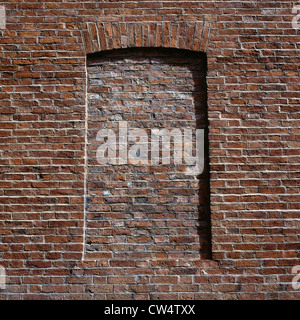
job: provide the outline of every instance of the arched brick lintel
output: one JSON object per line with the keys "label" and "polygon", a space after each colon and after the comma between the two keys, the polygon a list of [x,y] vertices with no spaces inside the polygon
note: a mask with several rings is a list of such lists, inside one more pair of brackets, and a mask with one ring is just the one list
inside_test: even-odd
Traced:
{"label": "arched brick lintel", "polygon": [[207,48],[210,34],[211,24],[209,21],[190,22],[183,22],[147,22],[143,23],[135,22],[88,22],[81,25],[82,32],[85,49],[87,54],[95,53],[101,51],[115,49],[135,47],[157,47],[182,49],[205,52]]}

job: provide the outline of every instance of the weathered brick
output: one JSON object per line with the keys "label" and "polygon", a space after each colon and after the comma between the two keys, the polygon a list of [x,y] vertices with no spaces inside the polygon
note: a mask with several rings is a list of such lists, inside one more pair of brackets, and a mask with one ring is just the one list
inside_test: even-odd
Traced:
{"label": "weathered brick", "polygon": [[[111,1],[96,2],[57,2],[15,1],[5,4],[7,21],[5,30],[1,30],[0,45],[0,140],[1,148],[0,171],[0,265],[6,268],[8,285],[1,292],[1,299],[177,299],[181,300],[218,299],[299,299],[299,291],[292,289],[293,266],[298,265],[299,237],[299,37],[291,24],[294,14],[290,3],[272,0],[268,2],[184,1]],[[118,119],[126,120],[136,127],[173,125],[180,129],[193,119],[198,126],[208,126],[206,153],[208,168],[201,181],[183,175],[184,166],[156,166],[107,166],[98,171],[97,163],[91,156],[95,151],[92,146],[85,155],[85,129],[88,124],[88,139],[101,128],[112,128]],[[180,49],[202,53],[190,60],[186,51]],[[90,252],[92,261],[81,260],[84,252]],[[97,99],[85,101],[87,92],[93,93]],[[208,259],[207,252],[212,254],[213,260]],[[159,50],[172,47],[168,52]],[[86,59],[95,65],[85,64]]]}

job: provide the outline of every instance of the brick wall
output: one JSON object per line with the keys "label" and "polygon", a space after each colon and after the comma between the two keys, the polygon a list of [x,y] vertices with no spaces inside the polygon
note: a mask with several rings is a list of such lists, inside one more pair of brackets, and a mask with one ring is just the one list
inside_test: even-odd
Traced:
{"label": "brick wall", "polygon": [[[3,299],[299,299],[299,290],[292,287],[293,267],[300,264],[299,251],[299,31],[292,27],[293,3],[284,1],[96,1],[2,2],[6,10],[6,26],[0,33],[0,186],[0,264],[6,270],[7,286],[0,294]],[[153,167],[148,179],[150,166],[139,167],[149,186],[130,189],[121,185],[134,181],[140,173],[136,167],[106,167],[97,178],[90,163],[92,128],[97,123],[90,98],[91,93],[99,95],[98,104],[106,100],[110,109],[101,121],[109,125],[106,117],[128,120],[133,127],[144,127],[144,117],[150,116],[148,126],[172,119],[173,127],[180,126],[187,115],[195,121],[197,113],[196,103],[202,101],[200,111],[209,120],[197,125],[207,129],[207,164],[203,183],[186,178],[179,186],[168,172],[160,172],[161,166]],[[113,105],[111,94],[119,98],[131,91],[133,97],[138,96],[140,88],[134,85],[130,76],[124,78],[126,83],[116,84],[122,77],[105,77],[105,66],[111,71],[133,69],[139,63],[149,70],[158,66],[158,73],[142,91],[155,97],[156,86],[165,84],[165,71],[169,73],[174,92],[188,91],[187,102],[180,100],[185,111],[169,112],[167,106],[179,107],[178,101],[169,99],[168,90],[161,98],[161,110],[153,111],[144,100],[137,104],[134,114]],[[158,193],[167,191],[164,200],[172,207],[169,219],[149,219],[154,205],[158,211]],[[113,242],[98,247],[100,255],[88,257],[91,241],[96,238],[93,231]],[[197,228],[201,201],[205,202],[205,242]],[[196,74],[203,80],[203,61],[207,62],[206,84],[197,88]],[[181,239],[180,232],[194,239],[176,245],[172,240]],[[151,239],[140,249],[139,232]],[[99,206],[97,219],[92,215],[91,206],[94,201]],[[190,220],[180,213],[185,204],[190,208]],[[186,248],[193,247],[190,259],[182,258]],[[210,255],[199,254],[202,244],[209,249]],[[186,86],[178,89],[176,80],[186,79]],[[206,95],[204,101],[195,98],[195,92]],[[127,194],[142,189],[145,195]],[[94,87],[92,79],[105,84]],[[103,195],[110,186],[110,198]],[[102,91],[106,82],[111,91]],[[99,192],[99,198],[92,195],[92,190]],[[177,72],[187,73],[182,79]],[[146,79],[142,71],[139,81]],[[101,256],[103,252],[109,252],[109,257]],[[153,201],[151,210],[144,210]],[[152,58],[159,64],[148,63]],[[164,188],[163,181],[171,184]],[[99,207],[108,209],[109,215]]]}
{"label": "brick wall", "polygon": [[[188,167],[182,158],[173,157],[175,152],[179,153],[183,146],[184,130],[190,129],[195,140],[195,129],[207,129],[206,72],[206,61],[203,55],[171,50],[145,49],[133,48],[95,56],[88,58],[88,94],[87,199],[87,218],[86,231],[87,254],[90,258],[131,260],[131,266],[135,265],[135,260],[142,264],[141,259],[197,259],[210,257],[209,220],[209,201],[208,160],[205,169],[201,176],[186,174]],[[112,145],[117,149],[113,156],[122,151],[117,136],[123,133],[125,129],[119,128],[122,123],[127,126],[125,135],[128,142],[122,146],[129,152],[129,158],[122,159],[122,165],[114,165],[114,159],[103,159],[104,164],[100,166],[96,158],[97,150],[104,142],[104,136],[97,135],[100,130],[114,130]],[[161,141],[162,145],[155,158],[154,148],[159,147],[159,143],[155,144],[154,130],[167,130],[170,135],[170,140]],[[166,158],[162,159],[166,148],[166,153]],[[175,145],[177,137],[180,143]],[[177,134],[174,139],[170,134]],[[138,157],[133,158],[138,151]]]}

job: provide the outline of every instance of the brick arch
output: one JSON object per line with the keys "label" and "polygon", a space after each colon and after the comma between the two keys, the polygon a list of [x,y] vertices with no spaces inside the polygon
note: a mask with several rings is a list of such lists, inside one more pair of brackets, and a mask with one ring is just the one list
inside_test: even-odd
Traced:
{"label": "brick arch", "polygon": [[184,49],[188,50],[206,52],[208,44],[211,27],[210,21],[188,22],[178,21],[180,22],[148,22],[144,23],[140,22],[89,22],[81,24],[82,35],[86,53],[89,54],[107,50],[134,47],[158,47]]}

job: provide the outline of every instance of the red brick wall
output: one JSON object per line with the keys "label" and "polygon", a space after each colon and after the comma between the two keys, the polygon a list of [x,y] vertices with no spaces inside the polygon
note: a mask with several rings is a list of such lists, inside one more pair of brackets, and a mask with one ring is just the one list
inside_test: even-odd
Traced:
{"label": "red brick wall", "polygon": [[[158,259],[181,260],[210,258],[209,189],[208,158],[205,169],[198,179],[196,174],[186,174],[189,167],[180,153],[184,146],[184,134],[188,138],[186,130],[190,129],[195,141],[196,129],[207,129],[206,68],[206,60],[204,55],[171,49],[134,49],[118,50],[88,57],[88,80],[87,185],[86,254],[85,259],[123,259],[131,260],[131,265],[135,267],[135,261]],[[121,120],[127,128],[125,135],[128,142],[122,147],[130,151],[128,156],[121,160],[127,164],[117,165],[119,161],[105,157],[101,166],[96,157],[98,147],[104,148],[110,141],[114,150],[111,154],[116,158],[122,152],[118,135],[122,134]],[[170,135],[170,141],[164,140],[157,155],[160,159],[155,160],[155,138],[153,130],[177,134],[178,146]],[[106,138],[112,139],[104,145],[104,138],[107,132],[103,130],[113,130],[111,135]],[[168,148],[170,152],[162,159]],[[131,159],[138,151],[138,156]]]}
{"label": "red brick wall", "polygon": [[[7,279],[6,289],[1,291],[1,299],[269,299],[299,299],[299,290],[292,287],[293,267],[300,264],[299,253],[299,33],[292,25],[293,14],[291,1],[162,1],[40,2],[2,1],[6,9],[6,30],[0,30],[0,141],[1,148],[0,171],[0,265],[6,268]],[[101,52],[112,48],[111,54],[118,56],[117,48],[168,48],[201,52],[207,58],[207,100],[210,188],[211,259],[172,259],[163,255],[143,260],[129,259],[121,247],[112,259],[82,260],[85,241],[84,231],[89,225],[84,213],[89,203],[85,194],[90,188],[84,184],[88,175],[86,149],[86,128],[89,109],[88,100],[87,54]],[[160,50],[152,49],[148,52],[159,54]],[[134,125],[142,123],[136,118]]]}

